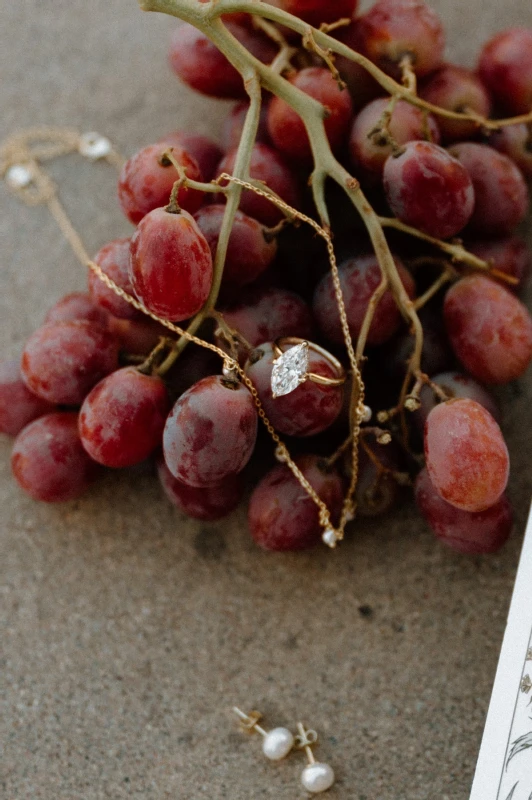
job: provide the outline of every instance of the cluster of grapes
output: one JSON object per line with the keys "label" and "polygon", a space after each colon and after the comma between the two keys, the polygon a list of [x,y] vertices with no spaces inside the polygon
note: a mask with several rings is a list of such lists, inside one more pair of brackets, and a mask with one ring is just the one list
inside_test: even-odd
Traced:
{"label": "cluster of grapes", "polygon": [[[484,46],[476,72],[443,61],[444,33],[439,18],[422,0],[380,0],[365,14],[356,16],[357,0],[276,0],[271,4],[313,25],[328,24],[335,36],[379,68],[371,73],[342,55],[335,60],[288,28],[241,12],[223,16],[224,26],[257,62],[279,69],[290,84],[326,108],[325,131],[338,162],[349,167],[387,226],[398,276],[424,327],[421,369],[413,391],[403,382],[413,340],[368,238],[333,187],[327,192],[349,332],[356,341],[363,331],[368,355],[364,368],[367,404],[378,413],[360,429],[356,508],[364,515],[390,510],[414,475],[416,503],[438,537],[457,550],[470,553],[493,552],[511,533],[512,513],[505,492],[510,464],[496,404],[484,386],[504,384],[521,376],[532,359],[532,318],[516,294],[526,280],[530,258],[525,242],[513,232],[526,215],[529,199],[526,179],[532,177],[532,126],[526,117],[532,106],[532,29],[511,29],[496,36]],[[324,259],[323,246],[310,229],[289,225],[279,207],[254,191],[244,190],[229,233],[223,275],[213,268],[224,225],[226,195],[221,184],[205,184],[234,169],[249,104],[241,75],[203,32],[183,23],[172,38],[169,63],[181,79],[204,95],[237,100],[224,125],[221,147],[204,136],[178,131],[141,150],[124,164],[117,189],[121,208],[136,228],[132,237],[109,242],[93,260],[123,293],[138,298],[154,316],[176,323],[197,318],[201,336],[237,358],[256,391],[256,397],[233,371],[220,372],[220,359],[192,344],[184,353],[165,331],[90,272],[88,291],[60,299],[25,345],[21,361],[0,365],[0,430],[16,437],[11,463],[16,480],[34,499],[52,502],[78,497],[103,467],[124,468],[154,456],[164,492],[183,513],[204,520],[219,519],[234,509],[243,496],[246,475],[270,465],[258,431],[258,401],[274,429],[288,439],[301,474],[335,517],[340,513],[350,466],[345,444],[350,428],[349,387],[306,381],[285,397],[273,397],[271,384],[277,339],[288,336],[319,343],[342,360],[344,339],[333,277]],[[265,93],[256,139],[250,151],[249,175],[291,206],[309,213],[311,198],[307,185],[315,154],[301,117],[284,98]],[[323,532],[318,509],[288,466],[281,462],[262,474],[249,502],[249,528],[257,544],[275,551],[314,546]],[[399,80],[424,106],[385,92],[378,74]],[[333,366],[321,349],[309,351],[311,373],[334,378]],[[524,116],[510,125],[491,128],[483,122],[500,112]],[[200,316],[214,296],[217,310]],[[463,264],[448,255],[467,252]],[[334,26],[338,17],[349,17],[349,24]],[[463,236],[467,249],[451,237]]]}

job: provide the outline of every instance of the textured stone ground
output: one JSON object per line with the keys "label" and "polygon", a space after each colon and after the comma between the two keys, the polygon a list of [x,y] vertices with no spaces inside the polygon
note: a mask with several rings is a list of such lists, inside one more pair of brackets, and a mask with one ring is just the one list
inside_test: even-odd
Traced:
{"label": "textured stone ground", "polygon": [[[464,559],[437,546],[410,508],[363,528],[338,551],[279,557],[259,553],[248,539],[243,512],[218,525],[206,526],[182,519],[162,498],[153,476],[142,470],[113,475],[78,502],[56,507],[35,504],[18,492],[9,474],[9,441],[0,441],[1,686],[2,690],[0,792],[7,800],[97,800],[101,798],[258,799],[292,800],[304,796],[297,783],[303,762],[296,757],[275,767],[263,761],[258,742],[238,735],[228,710],[233,703],[262,708],[272,726],[303,719],[323,733],[320,757],[333,763],[339,778],[330,800],[462,800],[468,796],[510,596],[531,486],[531,377],[505,393],[505,426],[513,456],[512,493],[517,509],[517,533],[502,554],[488,559]],[[195,97],[170,76],[165,63],[166,38],[174,22],[141,14],[134,0],[0,1],[0,134],[28,125],[58,124],[102,131],[126,154],[180,125],[216,133],[225,106]],[[48,306],[63,292],[82,287],[85,278],[44,210],[21,207],[0,187],[0,327],[4,351],[15,355]],[[115,205],[112,171],[68,159],[53,169],[90,250],[128,230]],[[449,24],[455,55],[471,64],[478,43],[499,26],[532,21],[528,0],[508,0],[503,4],[478,0],[432,0]],[[364,604],[373,609],[369,617],[359,613]]]}

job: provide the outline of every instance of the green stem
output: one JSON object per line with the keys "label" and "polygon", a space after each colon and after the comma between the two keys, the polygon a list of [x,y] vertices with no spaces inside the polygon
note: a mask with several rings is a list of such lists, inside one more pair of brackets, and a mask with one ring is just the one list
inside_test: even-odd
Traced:
{"label": "green stem", "polygon": [[[251,55],[218,18],[223,14],[238,10],[261,16],[286,25],[304,35],[311,31],[317,44],[333,49],[339,43],[328,35],[313,29],[302,21],[265,3],[247,0],[212,0],[208,3],[200,3],[196,0],[143,0],[142,7],[147,10],[165,12],[190,22],[203,31],[243,76],[246,87],[253,102],[253,95],[248,86],[250,69],[259,80],[262,86],[287,102],[303,120],[309,139],[315,165],[313,191],[322,224],[328,228],[329,221],[324,198],[324,185],[327,175],[336,181],[346,192],[362,217],[368,231],[380,265],[403,316],[410,321],[415,338],[415,345],[411,363],[411,371],[419,370],[423,337],[422,327],[412,302],[403,285],[378,216],[370,205],[356,180],[344,169],[331,152],[324,125],[325,110],[322,105]],[[407,89],[381,73],[391,93],[402,95]],[[365,58],[345,47],[354,60],[361,59],[368,67],[368,72],[381,71]],[[247,153],[246,125],[242,137],[241,146]],[[199,326],[203,320],[201,312],[191,325]],[[260,109],[260,87],[258,92],[257,125]],[[236,194],[228,196],[229,209]],[[241,177],[237,173],[235,164],[234,176]]]}
{"label": "green stem", "polygon": [[357,342],[356,353],[357,362],[361,364],[370,328],[377,306],[388,288],[388,282],[387,278],[383,273],[380,283],[374,291],[369,301],[364,317]]}
{"label": "green stem", "polygon": [[[238,184],[232,183],[228,186],[223,188],[227,199],[213,266],[213,279],[209,295],[203,308],[192,320],[186,330],[188,334],[195,334],[206,319],[212,314],[217,301],[221,285],[229,240],[236,212],[239,206],[242,189]],[[261,87],[254,70],[247,65],[241,65],[241,71],[245,78],[245,84],[250,100],[250,104],[246,116],[232,174],[242,180],[249,180],[249,169],[252,151],[256,138],[260,118],[261,100]],[[164,374],[174,363],[190,341],[183,335],[178,341],[159,369],[159,374]]]}
{"label": "green stem", "polygon": [[368,72],[388,94],[407,101],[413,105],[445,118],[472,122],[487,130],[494,130],[511,125],[532,122],[532,112],[511,118],[496,120],[485,119],[466,112],[457,112],[441,108],[420,98],[410,88],[399,83],[383,72],[371,61],[323,31],[315,29],[300,19],[280,9],[259,0],[212,0],[206,3],[200,3],[195,0],[140,0],[140,5],[143,10],[161,12],[176,16],[195,25],[206,32],[208,22],[224,15],[239,12],[261,17],[292,29],[304,37],[310,34],[317,45],[356,63]]}
{"label": "green stem", "polygon": [[361,190],[359,185],[337,161],[337,168],[333,176],[344,189],[357,209],[365,224],[383,275],[387,279],[389,287],[404,318],[410,322],[415,341],[414,348],[410,363],[410,371],[414,373],[420,369],[423,343],[423,329],[412,300],[409,296],[404,286],[384,233],[379,217],[374,210]]}
{"label": "green stem", "polygon": [[382,227],[392,228],[405,234],[419,239],[437,248],[451,256],[453,261],[458,261],[479,270],[490,271],[490,264],[466,250],[461,244],[456,244],[435,238],[392,217],[379,217],[379,222]]}
{"label": "green stem", "polygon": [[417,311],[425,306],[440,290],[444,285],[452,281],[456,277],[456,273],[451,272],[451,270],[444,270],[440,276],[425,292],[425,293],[416,298],[414,305]]}

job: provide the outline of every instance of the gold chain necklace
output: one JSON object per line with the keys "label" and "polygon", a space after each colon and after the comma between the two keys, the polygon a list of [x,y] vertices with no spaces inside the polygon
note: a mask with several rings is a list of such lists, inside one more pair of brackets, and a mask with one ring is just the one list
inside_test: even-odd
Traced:
{"label": "gold chain necklace", "polygon": [[351,473],[349,485],[345,495],[338,525],[333,525],[330,511],[298,467],[268,418],[255,386],[237,360],[219,347],[154,314],[140,301],[123,290],[92,260],[58,196],[58,189],[42,166],[44,162],[68,154],[77,153],[93,161],[105,161],[119,170],[125,161],[113,147],[109,139],[96,133],[81,134],[75,130],[50,127],[39,127],[25,130],[9,138],[0,148],[0,174],[14,193],[29,206],[46,205],[80,263],[92,270],[107,287],[132,306],[177,335],[215,353],[222,359],[224,373],[237,375],[249,390],[257,409],[258,414],[275,445],[275,457],[287,466],[319,510],[319,522],[323,529],[323,541],[330,547],[335,547],[337,542],[343,539],[346,524],[354,518],[356,506],[354,498],[358,476],[358,448],[361,424],[365,419],[368,411],[364,403],[364,386],[349,330],[334,247],[330,233],[313,219],[293,208],[274,195],[248,182],[224,173],[215,182],[232,182],[267,199],[289,215],[309,225],[325,241],[348,359],[355,385],[353,395],[355,399],[350,416]]}

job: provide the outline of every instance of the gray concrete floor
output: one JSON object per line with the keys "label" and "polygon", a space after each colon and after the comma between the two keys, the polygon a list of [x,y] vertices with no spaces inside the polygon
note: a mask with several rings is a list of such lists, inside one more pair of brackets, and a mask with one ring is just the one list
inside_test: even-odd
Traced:
{"label": "gray concrete floor", "polygon": [[[329,797],[359,800],[461,800],[468,796],[507,611],[531,488],[530,470],[532,385],[529,378],[503,393],[506,431],[513,458],[512,496],[517,508],[517,533],[501,554],[485,559],[466,559],[439,547],[409,507],[387,519],[360,526],[338,553],[266,556],[249,542],[243,511],[212,527],[186,520],[169,506],[146,470],[111,475],[80,501],[55,508],[33,503],[18,490],[9,473],[9,441],[0,441],[0,502],[2,617],[0,685],[2,689],[0,788],[6,800],[97,800],[101,798],[246,799],[303,797],[297,780],[304,761],[296,756],[276,766],[264,762],[258,741],[238,734],[229,711],[234,703],[263,710],[270,726],[290,724],[301,718],[323,734],[319,757],[332,763],[339,778]],[[1,1],[0,6],[0,133],[2,138],[16,129],[37,124],[65,125],[105,132],[125,154],[178,126],[216,133],[225,105],[196,97],[170,76],[164,56],[173,21],[139,13],[135,0]],[[84,276],[44,210],[22,207],[1,187],[0,192],[0,327],[4,353],[19,354],[23,341],[62,292],[84,287]],[[70,210],[91,251],[128,230],[115,204],[113,172],[68,158],[53,168]],[[472,64],[479,44],[492,30],[515,23],[532,24],[528,1],[431,0],[449,24],[454,56]],[[358,610],[364,603],[374,610],[366,619]]]}

